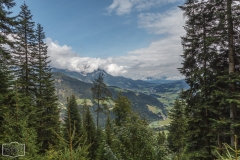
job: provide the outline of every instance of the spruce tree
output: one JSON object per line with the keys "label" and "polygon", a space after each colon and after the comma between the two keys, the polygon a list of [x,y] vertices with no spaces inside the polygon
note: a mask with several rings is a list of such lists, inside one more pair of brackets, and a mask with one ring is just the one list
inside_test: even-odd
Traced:
{"label": "spruce tree", "polygon": [[36,138],[37,140],[37,135],[36,131],[34,127],[29,127],[29,121],[31,121],[30,117],[28,116],[34,113],[29,113],[29,115],[26,114],[26,105],[29,101],[29,97],[27,97],[23,94],[22,93],[18,93],[18,86],[14,86],[13,88],[13,92],[9,95],[8,99],[8,103],[7,103],[0,107],[2,107],[1,113],[3,117],[1,129],[2,127],[3,131],[0,135],[1,143],[4,143],[17,142],[21,144],[25,144],[25,153],[27,158],[30,158],[35,157],[38,151],[38,148]]}
{"label": "spruce tree", "polygon": [[[69,140],[70,135],[74,135],[73,139],[72,140],[72,144],[71,144],[73,149],[78,147],[80,143],[80,139],[83,135],[82,130],[83,132],[83,128],[81,119],[79,110],[77,104],[76,100],[75,95],[72,95],[69,100],[67,106],[67,110],[65,114],[64,120],[65,124],[64,125],[66,129],[64,132],[64,138],[68,140]],[[76,133],[73,133],[73,129],[75,132]],[[75,130],[74,129],[75,127]]]}
{"label": "spruce tree", "polygon": [[114,100],[115,104],[113,108],[113,112],[115,116],[115,121],[116,125],[120,125],[119,126],[125,121],[126,121],[127,116],[130,114],[131,114],[131,104],[130,100],[126,97],[121,95],[121,93],[119,93],[116,100],[115,101]]}
{"label": "spruce tree", "polygon": [[[240,23],[236,13],[239,13],[232,8],[240,8],[233,5],[231,1],[196,1],[188,0],[184,5],[180,6],[187,18],[185,29],[187,33],[186,36],[182,37],[182,43],[184,48],[183,61],[183,66],[179,71],[186,77],[186,81],[191,88],[182,94],[186,102],[186,106],[185,117],[187,118],[186,133],[187,140],[186,143],[187,147],[186,151],[192,159],[214,159],[214,147],[221,147],[222,142],[230,143],[233,144],[233,136],[237,133],[239,120],[238,119],[236,106],[237,107],[238,102],[237,97],[240,92],[236,89],[238,84],[239,78],[235,71],[239,65],[239,56],[235,55],[235,50],[239,48],[237,42],[239,41],[233,37],[239,34],[233,26]],[[229,117],[229,111],[231,116]]]}
{"label": "spruce tree", "polygon": [[104,83],[104,79],[102,71],[97,78],[93,80],[93,87],[91,88],[92,92],[92,96],[95,104],[96,102],[97,106],[97,110],[96,108],[97,116],[97,129],[99,125],[99,113],[103,112],[104,113],[108,113],[108,109],[109,110],[107,105],[106,102],[107,101],[111,98],[111,93],[108,89],[106,84]]}
{"label": "spruce tree", "polygon": [[153,131],[148,128],[148,124],[143,120],[141,120],[139,116],[133,113],[128,115],[128,117],[126,117],[126,121],[123,122],[121,126],[117,126],[114,130],[114,134],[116,135],[119,142],[117,149],[120,154],[122,159],[127,159],[150,160],[154,159],[156,157],[155,152],[154,140]]}
{"label": "spruce tree", "polygon": [[183,151],[185,146],[184,141],[185,136],[186,132],[185,133],[186,122],[184,110],[185,110],[184,102],[182,102],[179,100],[175,100],[175,103],[173,107],[168,114],[169,119],[171,119],[170,126],[168,127],[168,131],[169,131],[167,139],[168,141],[169,149],[174,152],[177,152],[178,157],[180,157],[180,153],[181,155]]}
{"label": "spruce tree", "polygon": [[108,115],[106,122],[105,128],[106,144],[110,147],[112,147],[113,140],[113,136],[112,125],[110,115]]}
{"label": "spruce tree", "polygon": [[[34,90],[35,89],[34,72],[34,68],[33,64],[35,60],[34,58],[35,52],[36,54],[35,47],[35,43],[36,41],[34,33],[34,23],[32,20],[32,16],[31,12],[28,8],[28,7],[24,2],[24,4],[20,6],[21,10],[17,17],[17,24],[15,28],[14,29],[14,33],[13,37],[15,40],[13,52],[12,52],[14,64],[14,73],[19,92],[19,93],[24,94],[27,98],[28,96],[28,101],[25,106],[27,108],[23,110],[25,110],[26,114],[28,114],[31,121],[29,121],[29,127],[36,127],[37,125],[37,118],[39,118],[35,115],[36,109],[36,98]],[[31,115],[29,114],[32,113]]]}
{"label": "spruce tree", "polygon": [[17,43],[15,43],[14,57],[16,68],[15,66],[16,70],[15,74],[17,77],[18,83],[21,88],[20,92],[26,94],[26,96],[31,96],[32,99],[34,94],[33,88],[34,90],[33,73],[34,69],[32,65],[34,62],[34,56],[36,52],[35,49],[35,43],[36,41],[34,31],[34,23],[32,20],[32,16],[31,12],[28,8],[28,6],[24,3],[25,4],[21,5],[21,10],[17,17],[17,20],[18,24],[15,28],[15,33],[13,37]]}
{"label": "spruce tree", "polygon": [[94,159],[96,156],[96,152],[95,152],[97,148],[96,147],[95,143],[96,139],[96,128],[89,108],[88,106],[86,109],[86,115],[84,121],[84,127],[86,135],[87,140],[87,144],[91,145],[88,150],[89,152],[89,157],[90,159]]}
{"label": "spruce tree", "polygon": [[[10,17],[11,12],[9,11],[14,5],[15,7],[15,2],[12,0],[7,0],[9,1],[0,2],[0,19],[1,17],[0,26],[0,75],[0,123],[0,132],[2,133],[3,131],[1,125],[2,127],[3,119],[3,115],[2,106],[6,104],[8,101],[7,96],[8,98],[11,91],[10,90],[11,83],[13,79],[11,75],[10,64],[11,66],[11,53],[10,49],[12,49],[13,43],[14,42],[9,41],[7,37],[13,33],[12,28],[15,24],[14,18]],[[7,44],[11,48],[9,49],[5,48]]]}
{"label": "spruce tree", "polygon": [[43,31],[43,27],[39,24],[37,24],[37,29],[35,30],[36,44],[36,53],[34,59],[36,60],[33,66],[35,76],[34,77],[35,84],[36,106],[37,112],[37,117],[42,117],[37,120],[38,126],[37,124],[38,138],[38,143],[41,144],[41,152],[45,152],[45,150],[49,149],[49,145],[55,146],[59,143],[53,131],[57,132],[59,134],[60,130],[59,111],[57,104],[57,97],[55,94],[54,80],[52,79],[51,69],[49,65],[50,61],[48,61],[47,48],[46,42],[44,44],[45,35]]}

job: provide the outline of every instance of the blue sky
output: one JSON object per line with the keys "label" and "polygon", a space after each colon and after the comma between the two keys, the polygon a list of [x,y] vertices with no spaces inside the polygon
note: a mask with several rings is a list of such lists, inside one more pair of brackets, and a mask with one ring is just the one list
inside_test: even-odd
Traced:
{"label": "blue sky", "polygon": [[[46,42],[48,45],[48,52],[50,56],[52,66],[82,72],[92,72],[98,68],[106,70],[109,73],[116,76],[119,75],[135,79],[140,79],[148,77],[153,77],[158,78],[162,76],[166,76],[170,79],[177,79],[182,77],[176,68],[180,67],[182,50],[180,36],[184,35],[183,25],[184,21],[181,11],[176,6],[183,4],[185,0],[104,0],[102,1],[94,0],[24,0],[29,7],[33,16],[33,22],[39,23],[43,26],[47,38]],[[13,9],[14,16],[20,12],[20,6],[25,2],[22,0],[16,0],[17,5]]]}

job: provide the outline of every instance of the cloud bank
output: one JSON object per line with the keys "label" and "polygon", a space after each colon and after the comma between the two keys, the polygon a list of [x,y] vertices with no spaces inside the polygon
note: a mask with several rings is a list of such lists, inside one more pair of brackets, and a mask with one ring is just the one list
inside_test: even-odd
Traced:
{"label": "cloud bank", "polygon": [[52,41],[52,39],[48,38],[47,37],[46,42],[48,46],[48,53],[50,57],[51,62],[51,66],[58,68],[62,68],[74,71],[85,73],[90,73],[98,69],[102,69],[106,71],[108,73],[115,76],[125,73],[127,67],[123,66],[120,66],[113,62],[112,58],[105,59],[86,57],[81,57],[77,54],[73,52],[71,47],[64,45],[63,46],[59,45],[57,41]]}
{"label": "cloud bank", "polygon": [[144,29],[152,34],[163,34],[164,37],[156,41],[151,42],[149,46],[145,48],[142,48],[131,51],[129,51],[127,56],[121,57],[117,60],[118,64],[129,66],[128,70],[128,74],[122,74],[125,76],[131,75],[131,78],[138,79],[140,76],[141,78],[152,77],[159,78],[163,76],[167,76],[169,80],[170,79],[179,79],[183,78],[177,69],[181,67],[181,62],[182,60],[180,56],[183,53],[180,36],[183,36],[185,32],[183,28],[184,24],[184,20],[180,9],[176,8],[177,9],[172,9],[164,13],[143,13],[139,14],[138,19],[138,27]]}

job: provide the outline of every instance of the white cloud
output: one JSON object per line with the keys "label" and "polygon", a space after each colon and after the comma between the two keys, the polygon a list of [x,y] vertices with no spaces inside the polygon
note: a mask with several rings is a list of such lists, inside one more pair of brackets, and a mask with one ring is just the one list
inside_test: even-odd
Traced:
{"label": "white cloud", "polygon": [[181,40],[180,36],[183,36],[185,32],[183,28],[184,24],[184,20],[180,9],[173,9],[161,14],[159,13],[150,13],[140,14],[138,18],[139,18],[139,27],[146,29],[149,32],[155,34],[164,34],[165,36],[158,40],[153,42],[147,47],[138,49],[128,52],[128,56],[120,57],[115,61],[120,65],[124,65],[129,66],[128,73],[122,75],[136,79],[143,77],[153,77],[158,78],[162,76],[166,76],[170,79],[177,79],[182,77],[177,69],[181,67],[181,62],[182,60],[180,56],[183,52],[182,49]]}
{"label": "white cloud", "polygon": [[176,8],[163,13],[143,13],[139,14],[138,19],[139,17],[139,27],[141,28],[145,28],[148,32],[156,34],[164,34],[181,35],[185,32],[184,31],[183,27],[185,22],[184,23],[183,15],[181,10],[177,8]]}
{"label": "white cloud", "polygon": [[120,66],[113,62],[112,58],[105,59],[86,57],[81,57],[72,51],[71,47],[64,45],[63,46],[59,45],[57,41],[52,41],[49,37],[48,39],[47,37],[46,42],[48,46],[48,53],[50,57],[52,67],[53,66],[54,67],[67,69],[73,71],[81,72],[86,73],[90,73],[98,69],[102,69],[111,74],[115,76],[126,72],[125,68],[127,67],[123,66]]}
{"label": "white cloud", "polygon": [[109,13],[113,12],[117,12],[115,13],[120,16],[123,15],[128,14],[133,10],[141,11],[144,10],[148,9],[152,7],[160,6],[165,4],[178,2],[183,0],[113,0],[113,2],[109,7],[108,5],[107,9]]}
{"label": "white cloud", "polygon": [[127,56],[119,57],[116,60],[117,64],[129,66],[127,74],[121,74],[123,75],[131,78],[136,79],[144,77],[152,77],[159,78],[163,76],[172,77],[177,78],[175,77],[181,75],[177,69],[177,68],[181,67],[181,59],[180,54],[182,54],[182,50],[181,41],[180,37],[176,36],[170,36],[168,37],[151,43],[148,47],[135,50],[129,52]]}

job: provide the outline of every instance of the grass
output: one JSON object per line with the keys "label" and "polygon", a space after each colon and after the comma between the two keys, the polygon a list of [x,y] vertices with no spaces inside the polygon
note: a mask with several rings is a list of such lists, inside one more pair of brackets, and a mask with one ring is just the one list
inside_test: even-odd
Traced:
{"label": "grass", "polygon": [[149,110],[150,111],[154,113],[154,114],[158,114],[160,112],[162,114],[163,114],[161,109],[155,106],[147,105]]}
{"label": "grass", "polygon": [[170,124],[171,120],[172,119],[167,118],[166,120],[162,121],[158,121],[158,124],[161,125],[166,125]]}
{"label": "grass", "polygon": [[[78,105],[82,105],[82,104],[84,100],[85,99],[78,99],[76,100]],[[88,105],[92,106],[93,104],[91,100],[90,99],[86,99],[87,103],[87,105]]]}
{"label": "grass", "polygon": [[149,124],[150,127],[152,128],[156,127],[161,126],[169,125],[171,121],[171,119],[167,118],[167,119],[159,121],[155,121]]}
{"label": "grass", "polygon": [[167,109],[170,109],[173,105],[175,100],[178,96],[178,93],[166,92],[164,93],[157,93],[160,97],[161,95],[161,98],[157,98],[158,100],[164,104]]}

